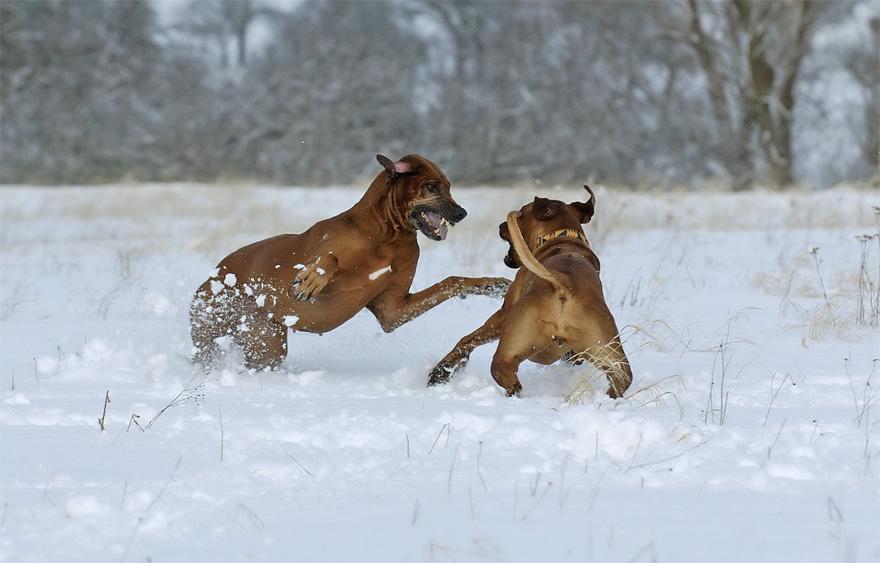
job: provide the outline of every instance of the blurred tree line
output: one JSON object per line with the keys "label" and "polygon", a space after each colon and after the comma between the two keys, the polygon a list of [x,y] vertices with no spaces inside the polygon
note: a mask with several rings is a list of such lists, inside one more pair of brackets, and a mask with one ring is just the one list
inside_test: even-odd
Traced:
{"label": "blurred tree line", "polygon": [[877,175],[880,134],[880,4],[875,0],[686,0],[636,1],[305,0],[285,4],[277,0],[2,0],[0,16],[0,183],[95,183],[125,179],[155,181],[242,179],[283,184],[348,183],[378,171],[373,155],[418,152],[440,163],[458,184],[504,183],[531,179],[549,182],[603,182],[645,186],[698,185],[711,179],[738,190],[758,185],[822,187]]}

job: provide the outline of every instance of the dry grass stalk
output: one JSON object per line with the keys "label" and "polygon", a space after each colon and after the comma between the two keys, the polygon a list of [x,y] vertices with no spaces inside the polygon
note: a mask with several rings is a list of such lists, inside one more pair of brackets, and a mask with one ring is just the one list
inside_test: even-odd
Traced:
{"label": "dry grass stalk", "polygon": [[140,417],[140,415],[134,414],[132,414],[126,431],[130,431],[131,425],[132,423],[136,425],[142,432],[145,432],[144,428],[139,424],[138,420]]}
{"label": "dry grass stalk", "polygon": [[107,406],[110,402],[109,394],[109,390],[107,390],[105,398],[104,406],[103,410],[102,417],[98,419],[101,431],[105,431],[105,420],[106,416]]}
{"label": "dry grass stalk", "polygon": [[[880,272],[878,272],[878,282],[873,281],[869,272],[869,243],[876,238],[880,246],[880,206],[872,206],[877,224],[877,232],[871,235],[864,234],[856,236],[860,246],[861,253],[856,316],[858,323],[864,326],[875,326],[880,324]],[[880,260],[878,260],[878,269],[880,269]]]}
{"label": "dry grass stalk", "polygon": [[[178,395],[167,405],[158,412],[149,422],[145,427],[149,429],[165,411],[172,407],[191,402],[195,405],[199,405],[205,398],[204,387],[207,374],[198,371],[190,380],[186,387],[178,393]],[[199,375],[202,375],[203,379],[197,386],[189,387]]]}

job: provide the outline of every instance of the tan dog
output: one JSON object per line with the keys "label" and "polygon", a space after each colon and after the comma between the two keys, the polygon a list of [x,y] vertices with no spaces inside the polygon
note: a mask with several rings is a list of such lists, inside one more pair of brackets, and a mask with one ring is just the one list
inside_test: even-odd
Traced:
{"label": "tan dog", "polygon": [[631,384],[632,373],[622,347],[615,322],[604,300],[599,274],[600,264],[583,233],[581,225],[590,221],[594,212],[595,197],[590,187],[584,186],[591,195],[587,203],[566,203],[537,197],[518,212],[511,212],[500,226],[500,235],[512,245],[504,263],[513,268],[520,268],[499,311],[492,315],[482,327],[461,339],[455,347],[431,372],[429,385],[447,382],[452,374],[465,365],[474,347],[499,339],[498,347],[491,364],[491,375],[510,397],[522,390],[517,374],[519,365],[525,360],[547,365],[563,359],[581,363],[586,359],[604,372],[609,382],[608,396],[619,398]]}
{"label": "tan dog", "polygon": [[377,159],[386,169],[375,178],[362,199],[352,208],[332,218],[321,221],[301,234],[284,234],[245,246],[223,259],[211,277],[197,290],[191,309],[191,335],[197,351],[194,360],[208,366],[225,353],[217,340],[227,336],[243,348],[246,367],[253,369],[277,368],[287,356],[288,329],[317,333],[333,330],[365,307],[374,314],[384,331],[390,332],[451,297],[473,295],[502,296],[511,282],[503,278],[448,278],[416,294],[409,293],[419,256],[417,230],[432,240],[445,240],[448,227],[462,220],[467,212],[451,198],[449,181],[436,164],[418,155],[409,155],[396,162],[378,154]]}

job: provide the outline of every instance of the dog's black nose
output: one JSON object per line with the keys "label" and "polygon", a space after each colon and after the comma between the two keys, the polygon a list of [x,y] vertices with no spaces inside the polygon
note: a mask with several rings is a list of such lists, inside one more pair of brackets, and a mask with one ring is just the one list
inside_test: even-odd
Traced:
{"label": "dog's black nose", "polygon": [[456,223],[461,221],[467,216],[467,212],[462,206],[456,206],[452,208],[450,215],[451,220]]}

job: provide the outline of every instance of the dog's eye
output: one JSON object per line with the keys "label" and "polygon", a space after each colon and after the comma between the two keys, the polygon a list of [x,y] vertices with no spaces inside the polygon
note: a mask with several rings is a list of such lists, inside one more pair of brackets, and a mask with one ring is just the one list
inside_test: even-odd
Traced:
{"label": "dog's eye", "polygon": [[425,187],[429,192],[434,193],[438,192],[439,191],[439,187],[437,184],[433,183],[429,183],[425,185]]}

